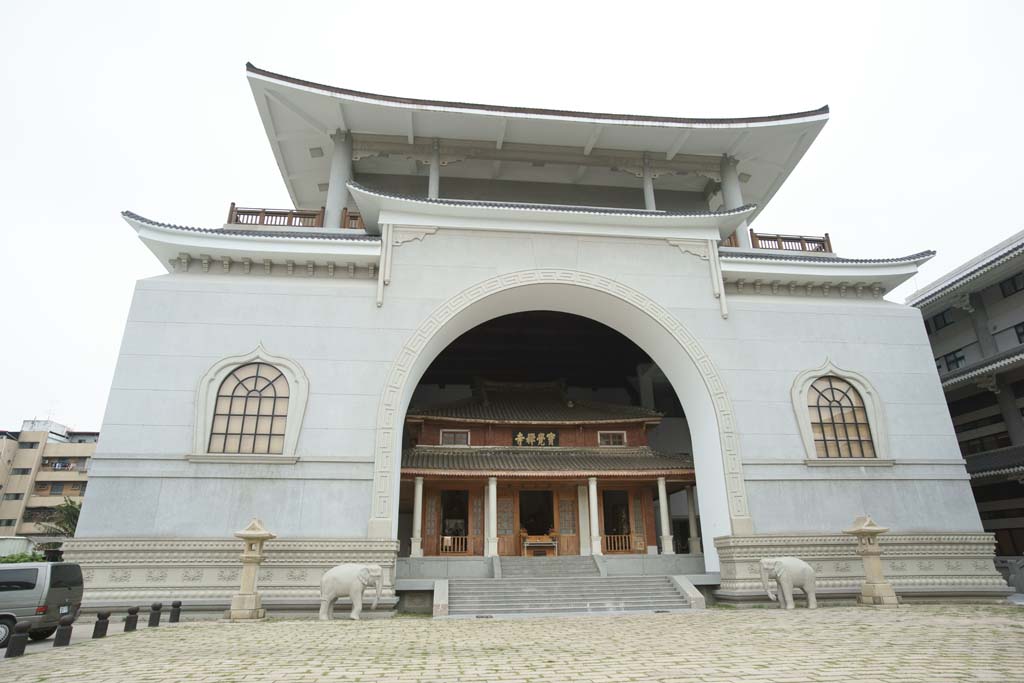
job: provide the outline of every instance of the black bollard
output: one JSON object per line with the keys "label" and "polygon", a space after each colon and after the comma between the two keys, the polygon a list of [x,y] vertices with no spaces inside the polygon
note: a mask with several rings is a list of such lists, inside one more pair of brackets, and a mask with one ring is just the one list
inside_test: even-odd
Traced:
{"label": "black bollard", "polygon": [[169,623],[178,623],[180,620],[181,608],[182,602],[177,600],[172,602],[171,610],[170,612]]}
{"label": "black bollard", "polygon": [[106,637],[109,625],[109,618],[112,613],[108,611],[106,612],[99,612],[97,615],[97,620],[94,625],[92,639],[101,638]]}
{"label": "black bollard", "polygon": [[128,609],[128,615],[125,619],[124,624],[124,632],[132,632],[136,630],[137,626],[139,607],[132,607]]}
{"label": "black bollard", "polygon": [[148,627],[158,627],[160,624],[162,605],[162,603],[156,602],[151,605],[148,623]]}
{"label": "black bollard", "polygon": [[53,645],[55,647],[64,647],[69,645],[72,633],[75,617],[71,615],[67,615],[60,618]]}
{"label": "black bollard", "polygon": [[5,654],[5,658],[21,656],[24,654],[26,645],[28,640],[28,632],[30,628],[30,623],[26,621],[17,622],[9,639]]}

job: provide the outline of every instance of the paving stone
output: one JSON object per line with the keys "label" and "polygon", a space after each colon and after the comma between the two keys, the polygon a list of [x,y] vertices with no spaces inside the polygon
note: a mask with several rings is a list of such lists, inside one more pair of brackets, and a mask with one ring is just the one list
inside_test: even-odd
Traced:
{"label": "paving stone", "polygon": [[75,643],[71,647],[39,651],[16,659],[0,659],[0,679],[5,683],[60,681],[210,682],[323,681],[465,682],[522,683],[565,681],[571,683],[670,682],[674,681],[788,683],[986,681],[1022,681],[1019,652],[1024,651],[1024,608],[996,606],[921,606],[887,610],[833,606],[813,611],[709,609],[701,612],[476,620],[433,620],[414,618],[360,621],[271,620],[250,625],[195,621]]}

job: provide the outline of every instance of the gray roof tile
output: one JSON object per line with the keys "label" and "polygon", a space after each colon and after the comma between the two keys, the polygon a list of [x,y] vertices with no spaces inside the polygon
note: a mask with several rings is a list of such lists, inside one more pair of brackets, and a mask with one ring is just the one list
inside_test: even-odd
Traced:
{"label": "gray roof tile", "polygon": [[403,451],[401,468],[408,470],[456,473],[535,473],[585,473],[614,472],[621,474],[693,470],[693,457],[680,455],[668,456],[647,447],[627,448],[592,448],[588,449],[560,448],[488,448],[419,446]]}

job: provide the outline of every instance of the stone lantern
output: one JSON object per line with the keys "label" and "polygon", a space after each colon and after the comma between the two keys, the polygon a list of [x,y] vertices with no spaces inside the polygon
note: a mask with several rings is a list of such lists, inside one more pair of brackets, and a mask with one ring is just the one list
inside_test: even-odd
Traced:
{"label": "stone lantern", "polygon": [[263,558],[263,545],[268,540],[276,538],[276,535],[266,530],[259,519],[254,518],[245,529],[233,534],[244,542],[244,549],[240,558],[243,565],[242,569],[240,590],[232,599],[230,608],[224,616],[229,619],[236,620],[263,619],[266,611],[261,607],[261,597],[257,590],[257,581],[258,571]]}
{"label": "stone lantern", "polygon": [[857,538],[857,550],[862,559],[865,577],[857,603],[865,606],[886,607],[898,607],[898,599],[891,584],[886,581],[883,574],[880,556],[881,552],[878,537],[890,530],[888,528],[879,526],[869,516],[865,515],[855,519],[852,527],[843,531],[844,534],[852,535]]}

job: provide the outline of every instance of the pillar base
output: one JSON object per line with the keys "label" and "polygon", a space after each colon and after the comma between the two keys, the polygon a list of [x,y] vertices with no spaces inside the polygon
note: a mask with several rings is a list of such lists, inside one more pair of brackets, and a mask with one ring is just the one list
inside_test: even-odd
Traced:
{"label": "pillar base", "polygon": [[225,611],[225,618],[232,620],[251,620],[264,619],[266,615],[265,609],[261,607],[261,597],[259,593],[239,593],[232,597],[230,609]]}
{"label": "pillar base", "polygon": [[701,542],[701,537],[689,537],[688,542],[689,554],[696,555],[703,555],[702,547]]}
{"label": "pillar base", "polygon": [[423,557],[422,538],[412,538],[411,540],[410,557]]}
{"label": "pillar base", "polygon": [[857,605],[873,607],[885,607],[894,608],[899,606],[898,598],[891,584],[884,582],[879,583],[865,582],[862,586],[861,594],[857,598]]}
{"label": "pillar base", "polygon": [[592,536],[591,541],[591,555],[603,555],[602,540],[600,536]]}
{"label": "pillar base", "polygon": [[485,556],[490,557],[494,557],[498,555],[498,540],[495,536],[495,538],[485,538]]}
{"label": "pillar base", "polygon": [[661,555],[674,555],[675,553],[674,548],[673,535],[661,536],[662,551]]}

